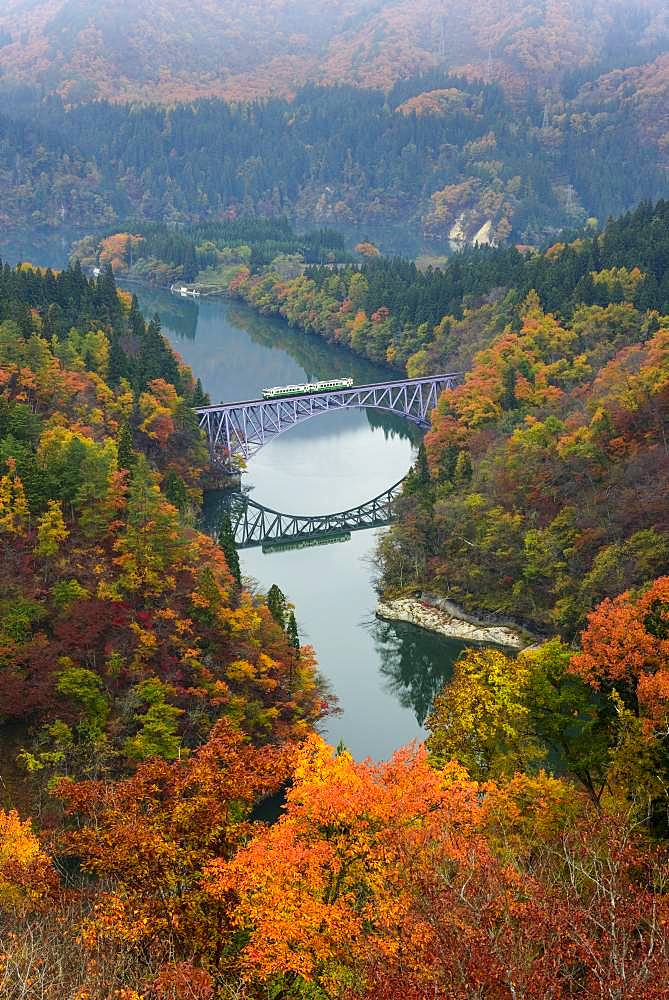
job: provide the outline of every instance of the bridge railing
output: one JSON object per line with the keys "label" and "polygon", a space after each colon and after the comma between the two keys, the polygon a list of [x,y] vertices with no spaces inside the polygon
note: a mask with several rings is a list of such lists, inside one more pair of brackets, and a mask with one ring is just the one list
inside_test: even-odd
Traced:
{"label": "bridge railing", "polygon": [[199,415],[204,415],[209,412],[219,412],[223,410],[246,406],[267,405],[282,402],[289,402],[295,399],[302,399],[360,392],[362,391],[392,388],[396,388],[401,386],[422,385],[448,380],[455,380],[455,384],[464,377],[464,373],[459,372],[436,375],[372,383],[366,383],[339,390],[325,392],[305,393],[299,395],[267,399],[260,397],[248,400],[224,402],[196,408],[195,412]]}

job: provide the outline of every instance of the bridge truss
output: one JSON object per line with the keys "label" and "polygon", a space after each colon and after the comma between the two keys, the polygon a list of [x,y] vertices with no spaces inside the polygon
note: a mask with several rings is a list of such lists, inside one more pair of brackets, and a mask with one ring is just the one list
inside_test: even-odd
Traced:
{"label": "bridge truss", "polygon": [[241,549],[256,547],[271,543],[315,541],[339,534],[389,525],[393,518],[393,501],[400,495],[403,479],[378,496],[354,508],[333,514],[308,516],[282,513],[259,504],[243,494],[235,494],[229,501],[230,517],[237,547]]}
{"label": "bridge truss", "polygon": [[278,399],[221,404],[197,409],[199,424],[206,434],[213,463],[228,465],[236,458],[249,459],[269,442],[296,425],[322,413],[349,408],[374,408],[398,414],[424,428],[430,427],[430,415],[443,391],[454,388],[462,378],[458,373],[360,386],[338,391],[315,393]]}

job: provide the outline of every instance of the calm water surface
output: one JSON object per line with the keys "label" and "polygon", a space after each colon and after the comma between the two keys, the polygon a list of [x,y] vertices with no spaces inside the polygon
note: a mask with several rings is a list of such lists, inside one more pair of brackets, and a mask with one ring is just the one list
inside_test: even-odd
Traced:
{"label": "calm water surface", "polygon": [[73,241],[84,235],[73,230],[65,230],[61,232],[13,231],[3,231],[0,227],[0,259],[10,263],[29,262],[40,267],[62,268],[67,265],[71,245]]}
{"label": "calm water surface", "polygon": [[[373,560],[378,530],[354,532],[349,542],[263,555],[261,548],[241,551],[242,571],[266,591],[275,582],[295,605],[303,642],[315,646],[321,670],[343,712],[325,723],[324,734],[333,744],[342,740],[356,757],[384,758],[406,742],[424,737],[423,722],[433,698],[463,647],[408,625],[378,623],[374,618]],[[220,301],[192,302],[163,293],[137,289],[145,314],[159,313],[165,333],[179,354],[191,366],[213,401],[255,398],[263,387],[321,378],[351,376],[358,384],[393,377],[393,373],[316,338],[291,330],[283,322],[261,317],[243,306]],[[419,439],[408,422],[371,410],[326,414],[300,425],[270,444],[251,461],[245,482],[255,500],[285,513],[314,514],[341,511],[375,497],[407,474]],[[0,233],[0,256],[10,261],[29,260],[42,266],[60,267],[66,263],[69,236],[37,237],[31,234],[3,239]]]}

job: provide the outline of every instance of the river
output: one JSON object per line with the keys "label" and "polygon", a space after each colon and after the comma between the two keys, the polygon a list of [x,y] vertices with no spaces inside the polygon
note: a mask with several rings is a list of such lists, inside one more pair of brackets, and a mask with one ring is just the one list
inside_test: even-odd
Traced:
{"label": "river", "polygon": [[[315,646],[320,668],[340,706],[341,714],[326,721],[325,734],[332,743],[342,742],[358,757],[384,758],[408,741],[425,737],[422,724],[431,702],[463,646],[407,625],[381,623],[375,620],[374,555],[378,530],[354,532],[348,542],[265,554],[260,548],[240,551],[242,571],[266,591],[275,582],[295,605],[302,641]],[[246,306],[217,300],[191,302],[143,290],[138,295],[145,314],[160,314],[164,331],[180,355],[201,378],[213,401],[257,398],[263,387],[323,378],[351,376],[357,384],[397,377],[396,373],[360,359],[345,350],[289,328],[283,321],[260,316]],[[289,514],[322,514],[344,510],[371,499],[402,478],[410,468],[419,438],[416,429],[400,418],[370,410],[324,414],[295,428],[266,446],[250,463],[244,481],[255,501]]]}
{"label": "river", "polygon": [[[406,625],[375,621],[374,554],[379,529],[355,532],[347,542],[265,554],[260,548],[240,551],[243,573],[265,591],[275,582],[295,605],[302,643],[314,645],[321,671],[341,710],[322,725],[324,734],[334,745],[342,741],[357,758],[384,759],[404,743],[424,738],[423,723],[433,697],[449,674],[464,645]],[[351,376],[358,384],[397,376],[319,338],[291,330],[283,321],[263,317],[243,305],[217,300],[179,300],[167,292],[136,288],[145,315],[160,314],[164,334],[201,380],[212,401],[256,398],[263,387],[329,377]],[[250,463],[244,481],[255,501],[286,513],[315,514],[338,512],[373,498],[402,478],[410,467],[419,438],[414,427],[392,415],[370,410],[325,414],[295,428],[265,447]],[[38,242],[27,238],[1,247],[2,256],[9,260],[30,259],[40,265],[62,266],[67,244],[60,238]]]}

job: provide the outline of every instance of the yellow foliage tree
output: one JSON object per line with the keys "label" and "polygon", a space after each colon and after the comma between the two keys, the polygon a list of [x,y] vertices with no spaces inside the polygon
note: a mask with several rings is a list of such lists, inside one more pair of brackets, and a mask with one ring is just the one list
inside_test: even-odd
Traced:
{"label": "yellow foliage tree", "polygon": [[54,891],[57,883],[56,875],[50,860],[42,850],[39,842],[32,829],[30,820],[22,821],[15,809],[8,812],[0,810],[0,911],[33,909]]}
{"label": "yellow foliage tree", "polygon": [[16,465],[14,459],[8,459],[7,463],[9,472],[0,478],[0,533],[23,535],[26,529],[28,516],[28,508],[26,496],[22,481],[16,472]]}
{"label": "yellow foliage tree", "polygon": [[511,657],[498,650],[472,648],[467,651],[455,665],[453,678],[436,700],[427,725],[434,732],[427,743],[433,760],[440,765],[456,759],[473,776],[480,779],[523,769],[535,755],[536,748],[528,731],[528,712],[523,698],[530,676],[529,665],[523,657]]}
{"label": "yellow foliage tree", "polygon": [[69,537],[69,532],[66,527],[63,516],[61,501],[49,500],[48,509],[38,520],[38,543],[36,549],[36,553],[47,558],[51,558],[57,555],[63,542]]}

